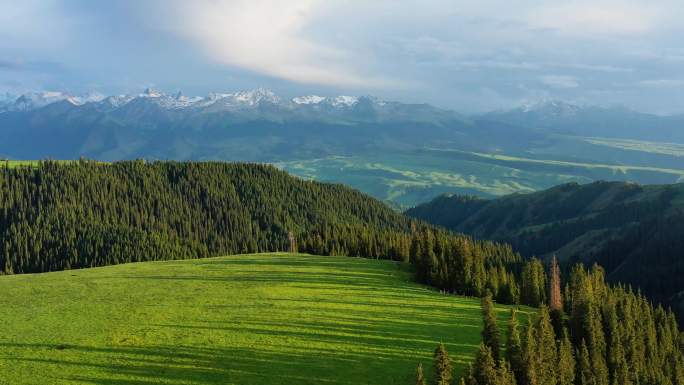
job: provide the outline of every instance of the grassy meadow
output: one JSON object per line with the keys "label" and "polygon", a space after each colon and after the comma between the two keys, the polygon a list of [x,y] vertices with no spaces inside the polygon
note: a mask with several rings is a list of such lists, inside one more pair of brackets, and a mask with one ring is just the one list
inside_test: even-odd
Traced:
{"label": "grassy meadow", "polygon": [[[133,385],[162,384],[411,384],[417,361],[422,361],[430,374],[433,349],[440,340],[446,343],[459,373],[470,359],[480,341],[481,321],[479,300],[442,294],[412,282],[408,266],[394,262],[341,257],[277,254],[262,254],[196,260],[142,263],[32,275],[0,276],[0,290],[3,294],[0,312],[3,328],[0,338],[0,384],[70,384]],[[509,309],[500,307],[500,326],[504,328]]]}
{"label": "grassy meadow", "polygon": [[[377,198],[402,208],[408,208],[430,200],[443,193],[453,193],[475,195],[489,198],[518,192],[531,192],[546,189],[556,185],[570,182],[587,183],[597,180],[622,180],[653,184],[677,183],[684,181],[684,167],[670,162],[672,157],[668,155],[667,162],[657,157],[665,155],[656,152],[657,148],[653,145],[647,148],[647,160],[632,155],[636,152],[614,148],[619,153],[609,162],[594,162],[561,156],[557,152],[535,154],[507,155],[496,153],[482,153],[450,149],[425,149],[412,151],[346,156],[332,156],[324,158],[281,162],[276,165],[293,174],[305,178],[347,184]],[[579,148],[591,155],[584,140]],[[579,143],[581,139],[565,139],[567,143]],[[638,164],[622,163],[631,157]],[[647,166],[663,161],[663,166]],[[562,147],[554,148],[562,153]],[[598,149],[608,147],[595,145]],[[667,151],[675,151],[668,147]]]}

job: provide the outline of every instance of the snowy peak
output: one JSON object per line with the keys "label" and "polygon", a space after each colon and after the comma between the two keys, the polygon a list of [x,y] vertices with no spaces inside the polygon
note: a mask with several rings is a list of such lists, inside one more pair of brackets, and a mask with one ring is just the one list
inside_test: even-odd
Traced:
{"label": "snowy peak", "polygon": [[311,105],[326,104],[335,107],[350,107],[358,103],[359,98],[351,96],[324,97],[316,95],[307,95],[293,98],[292,102],[298,105]]}
{"label": "snowy peak", "polygon": [[10,107],[9,109],[13,111],[28,111],[34,109],[43,107],[56,102],[73,98],[73,96],[61,92],[49,91],[43,91],[41,92],[36,92],[26,93],[18,97]]}
{"label": "snowy peak", "polygon": [[331,104],[334,106],[343,106],[350,107],[358,103],[359,99],[359,98],[351,96],[347,96],[341,95],[343,96],[338,96],[331,99]]}
{"label": "snowy peak", "polygon": [[154,89],[147,87],[140,96],[141,97],[158,98],[163,96],[165,95]]}
{"label": "snowy peak", "polygon": [[318,104],[326,100],[326,99],[327,98],[316,95],[309,95],[305,96],[302,96],[296,97],[292,99],[292,102],[296,104],[307,105],[314,104]]}
{"label": "snowy peak", "polygon": [[552,116],[571,116],[575,115],[580,111],[581,107],[573,104],[557,100],[544,100],[535,102],[523,104],[519,109],[522,113],[534,113]]}
{"label": "snowy peak", "polygon": [[267,102],[276,104],[281,100],[271,91],[263,88],[259,88],[254,90],[248,91],[241,91],[233,94],[235,101],[247,104],[251,106],[256,105],[262,102]]}
{"label": "snowy peak", "polygon": [[308,95],[295,97],[289,100],[283,100],[270,90],[263,88],[239,91],[234,93],[211,93],[204,97],[198,96],[187,96],[179,91],[170,95],[152,88],[147,88],[140,93],[132,95],[115,95],[107,96],[97,93],[90,93],[77,96],[62,92],[47,91],[27,93],[17,98],[6,95],[0,95],[0,112],[7,111],[29,111],[43,107],[56,102],[65,100],[76,106],[92,103],[102,110],[112,110],[120,108],[135,100],[141,103],[151,103],[167,110],[177,110],[191,108],[197,110],[211,107],[214,110],[237,110],[254,108],[266,103],[276,105],[289,110],[321,105],[329,108],[345,110],[358,104],[363,99],[382,108],[385,104],[373,98],[360,98],[346,95],[327,97],[316,95]]}

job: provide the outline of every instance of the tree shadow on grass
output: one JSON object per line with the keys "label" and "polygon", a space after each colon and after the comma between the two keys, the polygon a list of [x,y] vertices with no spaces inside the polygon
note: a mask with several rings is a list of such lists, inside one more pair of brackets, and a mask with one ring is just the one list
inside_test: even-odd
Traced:
{"label": "tree shadow on grass", "polygon": [[[377,384],[380,379],[389,384],[410,382],[410,370],[400,374],[395,373],[389,381],[373,370],[379,367],[372,364],[374,360],[383,360],[372,355],[349,354],[335,351],[323,350],[293,353],[279,353],[255,349],[221,348],[204,348],[181,346],[119,347],[104,348],[85,346],[69,345],[60,350],[51,345],[28,344],[0,344],[2,348],[25,350],[43,350],[43,356],[34,358],[24,357],[2,357],[3,360],[27,363],[37,368],[41,365],[57,366],[59,375],[43,378],[48,383],[57,385],[63,382],[108,385],[188,384],[237,384],[241,385],[262,384]],[[408,357],[394,362],[412,369],[414,363]]]}

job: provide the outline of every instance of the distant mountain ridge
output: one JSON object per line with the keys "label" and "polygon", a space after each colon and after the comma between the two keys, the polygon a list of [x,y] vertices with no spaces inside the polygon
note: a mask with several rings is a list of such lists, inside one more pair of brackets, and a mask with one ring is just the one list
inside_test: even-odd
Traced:
{"label": "distant mountain ridge", "polygon": [[468,124],[467,119],[456,113],[423,104],[406,104],[384,101],[368,96],[357,97],[347,96],[325,97],[313,95],[284,99],[265,89],[229,93],[213,93],[203,97],[189,97],[179,93],[169,95],[149,88],[137,95],[91,96],[76,96],[59,92],[32,93],[5,100],[0,109],[0,131],[6,139],[0,146],[0,155],[20,159],[43,159],[47,157],[72,159],[84,156],[104,160],[116,160],[140,157],[155,159],[211,159],[265,161],[333,155],[345,155],[351,151],[378,145],[395,147],[434,144],[453,137]]}
{"label": "distant mountain ridge", "polygon": [[657,141],[668,141],[681,142],[684,138],[684,116],[680,115],[663,116],[635,111],[625,107],[584,106],[556,100],[547,100],[536,103],[529,103],[514,109],[503,111],[496,111],[480,115],[481,119],[497,121],[532,128],[543,129],[562,134],[599,137],[624,138]]}
{"label": "distant mountain ridge", "polygon": [[174,94],[168,94],[148,87],[142,93],[135,95],[113,95],[107,96],[97,93],[92,93],[81,95],[73,95],[69,93],[58,91],[49,91],[31,92],[16,96],[6,93],[0,96],[0,112],[27,111],[35,110],[60,101],[67,101],[74,105],[93,104],[100,108],[119,108],[137,99],[147,99],[166,109],[205,108],[213,105],[224,109],[252,107],[265,103],[274,104],[293,109],[299,106],[324,106],[342,108],[352,107],[362,100],[371,100],[381,105],[385,105],[389,103],[369,96],[365,97],[348,96],[344,95],[329,97],[314,95],[299,96],[289,99],[283,99],[268,89],[260,88],[229,93],[211,93],[206,96],[186,96],[180,91]]}
{"label": "distant mountain ridge", "polygon": [[[410,104],[383,100],[370,96],[329,96],[307,95],[284,99],[266,88],[253,90],[193,96],[150,89],[131,95],[72,94],[65,92],[32,92],[20,96],[0,95],[0,158],[21,159],[77,159],[81,157],[109,161],[143,158],[151,160],[218,160],[274,163],[301,177],[348,184],[383,200],[410,207],[446,192],[492,196],[518,191],[534,191],[570,181],[586,182],[604,179],[634,181],[651,184],[672,183],[684,180],[684,122],[684,116],[661,117],[618,109],[582,106],[552,101],[528,105],[510,111],[470,116],[425,104]],[[640,138],[649,138],[650,143],[634,142]]]}

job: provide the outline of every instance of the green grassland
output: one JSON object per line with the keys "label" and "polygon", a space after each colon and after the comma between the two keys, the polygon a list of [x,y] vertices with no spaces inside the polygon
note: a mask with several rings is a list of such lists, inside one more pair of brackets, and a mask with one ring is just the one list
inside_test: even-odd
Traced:
{"label": "green grassland", "polygon": [[24,167],[34,167],[38,165],[38,161],[32,160],[8,160],[0,162],[0,166],[8,166],[9,168]]}
{"label": "green grassland", "polygon": [[[25,167],[36,167],[40,164],[40,160],[0,160],[0,167],[6,166],[10,168]],[[72,160],[56,160],[56,162],[64,164],[73,163],[77,161]]]}
{"label": "green grassland", "polygon": [[[516,155],[480,153],[450,149],[424,149],[414,151],[394,152],[343,157],[336,156],[316,159],[283,162],[276,164],[290,173],[306,178],[348,184],[379,199],[404,208],[411,207],[429,200],[442,193],[454,193],[493,197],[518,192],[530,192],[545,189],[560,184],[570,182],[588,183],[595,180],[612,180],[635,181],[647,184],[675,183],[684,181],[684,166],[677,167],[667,166],[662,167],[616,163],[581,161],[546,153]],[[633,151],[620,150],[620,156],[625,156]]]}
{"label": "green grassland", "polygon": [[[470,360],[480,340],[481,320],[479,300],[442,294],[412,282],[408,265],[393,262],[341,257],[321,257],[305,255],[263,254],[184,261],[142,263],[32,275],[0,276],[2,332],[0,336],[0,383],[16,385],[29,384],[138,384],[412,384],[416,363],[421,360],[431,374],[432,352],[439,341],[446,343],[459,373]],[[499,306],[500,325],[503,329],[509,309]]]}

